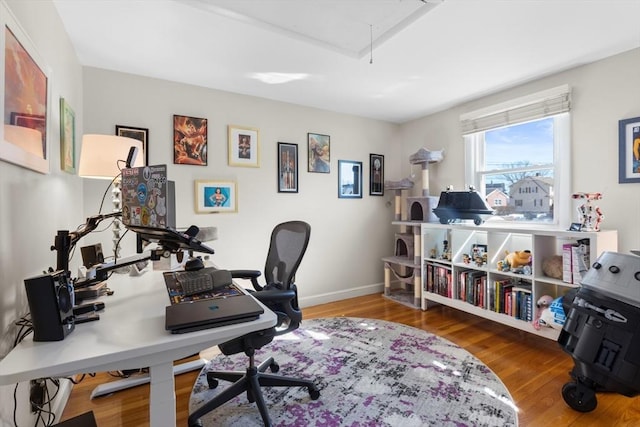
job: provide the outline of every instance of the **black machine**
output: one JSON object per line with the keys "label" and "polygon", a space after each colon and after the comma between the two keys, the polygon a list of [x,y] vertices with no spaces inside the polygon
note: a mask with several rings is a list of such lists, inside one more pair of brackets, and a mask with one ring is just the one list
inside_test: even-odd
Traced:
{"label": "black machine", "polygon": [[585,275],[569,309],[566,320],[558,340],[564,351],[570,354],[574,361],[574,368],[571,373],[574,381],[564,385],[562,395],[566,403],[573,409],[580,412],[590,412],[597,407],[596,391],[614,392],[630,397],[640,394],[640,257],[636,256],[610,252],[604,252]]}
{"label": "black machine", "polygon": [[62,230],[58,231],[51,249],[57,251],[57,270],[42,275],[24,280],[34,333],[34,341],[57,341],[62,340],[75,329],[77,313],[74,312],[75,292],[106,280],[109,271],[149,259],[156,260],[182,249],[212,254],[214,250],[200,242],[196,237],[199,231],[198,227],[192,226],[183,233],[171,228],[156,228],[136,226],[126,226],[147,241],[157,242],[159,247],[147,255],[131,257],[96,269],[96,277],[90,280],[72,281],[69,269],[69,254],[80,239],[97,228],[98,224],[105,219],[120,216],[121,211],[108,214],[89,217],[84,226],[74,231]]}
{"label": "black machine", "polygon": [[435,215],[439,218],[441,224],[453,223],[456,220],[473,220],[474,224],[479,225],[483,223],[486,218],[494,214],[494,212],[488,205],[481,195],[471,188],[469,191],[443,191],[440,196],[438,205],[433,211]]}
{"label": "black machine", "polygon": [[58,271],[24,280],[26,293],[30,310],[34,333],[34,341],[61,341],[74,330],[75,326],[73,308],[73,289],[71,281],[66,272]]}

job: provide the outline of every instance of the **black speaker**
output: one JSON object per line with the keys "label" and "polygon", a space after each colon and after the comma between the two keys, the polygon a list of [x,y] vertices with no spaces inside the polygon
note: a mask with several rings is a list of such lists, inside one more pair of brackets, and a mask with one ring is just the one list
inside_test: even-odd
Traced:
{"label": "black speaker", "polygon": [[59,271],[24,280],[34,333],[34,341],[61,341],[74,330],[75,326],[73,311],[73,288],[67,274]]}

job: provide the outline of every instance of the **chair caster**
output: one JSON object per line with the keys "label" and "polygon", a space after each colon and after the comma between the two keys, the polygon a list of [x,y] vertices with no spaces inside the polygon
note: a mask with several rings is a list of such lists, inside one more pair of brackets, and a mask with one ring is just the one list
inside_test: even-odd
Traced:
{"label": "chair caster", "polygon": [[209,378],[209,376],[207,376],[207,381],[209,388],[209,389],[213,389],[217,387],[219,385],[219,381],[217,379],[213,378]]}
{"label": "chair caster", "polygon": [[312,389],[311,387],[308,389],[310,397],[313,400],[317,400],[320,396],[320,392],[317,388],[313,387]]}
{"label": "chair caster", "polygon": [[277,373],[279,371],[280,367],[278,363],[274,361],[274,362],[271,363],[269,367],[271,372],[273,373]]}
{"label": "chair caster", "polygon": [[196,420],[196,421],[189,424],[189,427],[203,427],[202,421],[200,419]]}

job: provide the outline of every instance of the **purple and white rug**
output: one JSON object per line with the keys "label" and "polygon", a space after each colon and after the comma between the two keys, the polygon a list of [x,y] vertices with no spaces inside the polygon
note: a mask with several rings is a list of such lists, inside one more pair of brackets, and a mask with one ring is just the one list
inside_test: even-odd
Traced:
{"label": "purple and white rug", "polygon": [[[262,388],[275,426],[349,426],[356,427],[389,426],[487,426],[517,426],[517,411],[510,394],[498,377],[485,365],[465,350],[447,340],[416,328],[380,320],[341,317],[305,320],[298,330],[279,337],[256,353],[256,365],[271,355],[280,364],[280,375],[306,378],[314,381],[322,393],[317,401],[311,400],[306,388]],[[247,401],[246,392],[201,418],[204,426],[263,426],[257,407]],[[227,370],[245,370],[248,358],[243,354],[229,356],[219,355],[203,368],[193,388],[190,401],[191,412],[231,384],[222,380],[216,389],[209,390],[205,372],[210,369]]]}

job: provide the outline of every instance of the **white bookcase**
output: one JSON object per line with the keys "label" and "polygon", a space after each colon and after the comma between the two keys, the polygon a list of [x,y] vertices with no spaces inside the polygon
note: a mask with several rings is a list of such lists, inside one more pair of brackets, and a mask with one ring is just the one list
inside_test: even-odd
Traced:
{"label": "white bookcase", "polygon": [[[579,285],[548,277],[543,273],[542,262],[548,257],[563,254],[563,246],[569,244],[575,245],[584,239],[588,241],[589,259],[586,265],[590,266],[603,251],[617,251],[617,231],[577,232],[541,227],[523,227],[516,225],[490,225],[421,223],[422,261],[422,281],[421,308],[426,311],[429,302],[435,302],[551,339],[557,339],[560,331],[546,326],[536,331],[531,320],[535,318],[537,301],[543,294],[557,298]],[[498,270],[498,261],[504,259],[505,252],[531,250],[532,262],[529,275]],[[480,253],[486,251],[486,264],[477,264],[472,260],[465,259],[465,255],[473,254],[475,246]],[[512,291],[508,310],[502,306],[504,299],[496,299],[496,293],[500,294],[501,285]],[[450,255],[445,253],[445,241],[447,241]]]}

